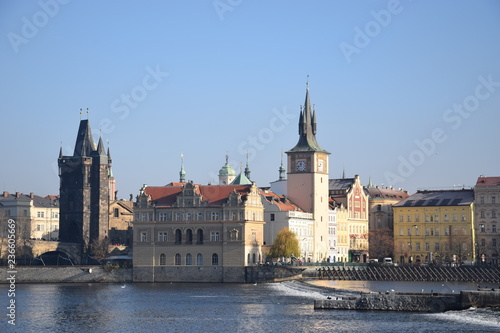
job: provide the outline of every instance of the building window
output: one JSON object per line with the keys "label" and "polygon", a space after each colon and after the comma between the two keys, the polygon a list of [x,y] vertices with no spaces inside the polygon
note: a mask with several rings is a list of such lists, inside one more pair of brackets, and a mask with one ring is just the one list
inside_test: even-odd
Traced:
{"label": "building window", "polygon": [[175,265],[181,265],[181,256],[178,252],[176,255],[175,253]]}
{"label": "building window", "polygon": [[492,247],[495,248],[496,248],[497,244],[497,239],[493,238],[492,241]]}
{"label": "building window", "polygon": [[197,265],[199,266],[203,265],[203,255],[200,253],[198,253],[197,256]]}
{"label": "building window", "polygon": [[218,256],[215,252],[212,256],[212,264],[213,266],[217,266],[218,264]]}
{"label": "building window", "polygon": [[483,218],[485,218],[485,211],[481,211],[480,213],[480,217]]}
{"label": "building window", "polygon": [[425,251],[430,251],[430,243],[429,242],[425,242]]}
{"label": "building window", "polygon": [[437,252],[439,251],[439,243],[436,242],[434,247],[434,251]]}
{"label": "building window", "polygon": [[425,222],[429,222],[430,220],[430,215],[426,214],[425,217]]}
{"label": "building window", "polygon": [[[254,231],[252,231],[252,242],[256,242],[257,241],[256,237],[257,239],[256,235],[256,232]],[[322,238],[321,239],[322,241]]]}
{"label": "building window", "polygon": [[411,222],[411,216],[409,215],[407,215],[407,222]]}
{"label": "building window", "polygon": [[429,228],[425,228],[425,236],[429,236],[430,234],[430,229]]}
{"label": "building window", "polygon": [[434,220],[432,221],[437,222],[439,221],[439,215],[437,214],[434,215]]}
{"label": "building window", "polygon": [[147,213],[142,213],[141,216],[141,221],[147,221]]}
{"label": "building window", "polygon": [[377,220],[377,227],[380,228],[382,227],[382,221],[379,217]]}
{"label": "building window", "polygon": [[37,227],[36,231],[37,230],[38,231],[42,231],[43,233],[44,229],[44,225],[42,225],[38,224]]}
{"label": "building window", "polygon": [[203,213],[202,212],[198,212],[197,215],[198,216],[197,219],[199,221],[203,220]]}
{"label": "building window", "polygon": [[480,232],[484,233],[485,231],[485,225],[484,224],[480,224],[479,226]]}
{"label": "building window", "polygon": [[180,229],[176,229],[175,234],[175,244],[181,244],[182,240],[182,233]]}
{"label": "building window", "polygon": [[435,236],[439,236],[440,235],[440,231],[439,228],[435,228],[435,233],[434,234]]}
{"label": "building window", "polygon": [[165,266],[166,264],[166,258],[165,254],[161,253],[163,254],[160,254],[159,260],[160,266]]}
{"label": "building window", "polygon": [[187,255],[186,253],[186,265],[192,265],[192,256],[189,252]]}
{"label": "building window", "polygon": [[411,236],[411,228],[408,228],[407,231],[407,235],[410,236]]}
{"label": "building window", "polygon": [[147,240],[147,232],[143,231],[142,233],[141,231],[141,242],[146,242]]}
{"label": "building window", "polygon": [[256,255],[254,252],[252,255],[252,261],[254,265],[256,262]]}
{"label": "building window", "polygon": [[461,217],[461,221],[466,221],[466,217],[465,214],[462,214]]}
{"label": "building window", "polygon": [[483,245],[483,248],[486,244],[485,239],[481,239],[481,243],[480,243],[482,247]]}
{"label": "building window", "polygon": [[212,212],[211,215],[211,220],[218,220],[218,213],[216,212]]}
{"label": "building window", "polygon": [[453,214],[453,221],[457,221],[457,214]]}
{"label": "building window", "polygon": [[416,245],[415,248],[416,246],[416,251],[420,251],[420,242],[416,242],[415,245]]}
{"label": "building window", "polygon": [[449,236],[449,226],[445,226],[444,229],[444,234],[445,236]]}
{"label": "building window", "polygon": [[382,206],[381,205],[377,205],[377,206],[376,210],[379,211],[381,211]]}
{"label": "building window", "polygon": [[272,213],[270,215],[270,221],[275,221],[275,215],[276,214]]}
{"label": "building window", "polygon": [[158,242],[166,242],[167,240],[167,232],[159,232],[158,235]]}
{"label": "building window", "polygon": [[448,214],[444,214],[444,221],[449,221],[449,217]]}
{"label": "building window", "polygon": [[[37,217],[40,218],[44,218],[44,212],[43,211],[39,211],[38,213],[37,211]],[[9,210],[9,214],[10,216],[10,212]]]}
{"label": "building window", "polygon": [[167,221],[167,213],[159,213],[159,221]]}
{"label": "building window", "polygon": [[219,232],[212,232],[211,231],[210,236],[211,241],[219,241],[220,239]]}
{"label": "building window", "polygon": [[492,215],[491,216],[492,218],[496,218],[496,211],[492,211]]}
{"label": "building window", "polygon": [[480,198],[480,203],[483,204],[484,204],[484,198],[482,195]]}
{"label": "building window", "polygon": [[400,236],[403,236],[404,234],[404,229],[402,228],[400,228]]}
{"label": "building window", "polygon": [[399,222],[403,222],[403,217],[401,214],[399,217]]}
{"label": "building window", "polygon": [[415,216],[415,222],[420,222],[420,216],[421,215],[417,214]]}
{"label": "building window", "polygon": [[202,229],[198,229],[197,232],[197,244],[203,244],[203,240],[204,236],[203,235],[203,231]]}
{"label": "building window", "polygon": [[187,229],[186,234],[186,244],[192,244],[193,238],[193,233],[191,229]]}
{"label": "building window", "polygon": [[119,209],[118,208],[114,208],[114,216],[115,218],[119,217]]}
{"label": "building window", "polygon": [[492,224],[492,232],[495,233],[497,232],[496,224]]}
{"label": "building window", "polygon": [[491,203],[494,204],[496,203],[496,198],[497,197],[493,196],[491,198]]}

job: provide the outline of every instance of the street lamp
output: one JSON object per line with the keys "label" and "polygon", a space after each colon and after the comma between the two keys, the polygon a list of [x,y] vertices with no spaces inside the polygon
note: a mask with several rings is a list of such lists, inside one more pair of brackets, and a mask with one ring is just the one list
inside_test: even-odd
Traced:
{"label": "street lamp", "polygon": [[418,226],[416,225],[412,225],[410,229],[410,242],[409,246],[410,250],[410,260],[411,264],[413,262],[412,255],[412,229],[415,228],[418,230]]}

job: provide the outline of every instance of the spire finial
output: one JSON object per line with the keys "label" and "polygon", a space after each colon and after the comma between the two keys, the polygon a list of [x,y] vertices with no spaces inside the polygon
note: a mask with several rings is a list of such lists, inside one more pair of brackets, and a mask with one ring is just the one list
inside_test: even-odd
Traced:
{"label": "spire finial", "polygon": [[179,173],[180,177],[179,182],[182,183],[186,183],[186,181],[185,177],[186,173],[184,169],[184,163],[183,159],[184,155],[183,153],[180,154],[181,160],[181,169]]}
{"label": "spire finial", "polygon": [[279,168],[279,180],[285,180],[285,171],[286,171],[283,165],[283,159],[284,153],[282,149],[281,154],[281,164]]}
{"label": "spire finial", "polygon": [[90,112],[88,107],[86,110],[87,117],[87,121],[89,118],[89,114]]}
{"label": "spire finial", "polygon": [[229,156],[226,152],[225,159],[226,157],[226,165],[228,162]]}
{"label": "spire finial", "polygon": [[307,75],[306,85],[306,89],[308,89],[309,85],[309,75]]}
{"label": "spire finial", "polygon": [[80,120],[82,120],[82,108],[80,108]]}

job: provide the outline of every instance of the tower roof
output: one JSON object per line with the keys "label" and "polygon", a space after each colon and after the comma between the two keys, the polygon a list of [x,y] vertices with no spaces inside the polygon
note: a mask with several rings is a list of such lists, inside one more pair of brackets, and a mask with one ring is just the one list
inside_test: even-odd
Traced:
{"label": "tower roof", "polygon": [[235,176],[236,174],[235,170],[231,166],[228,162],[229,157],[230,156],[226,155],[226,161],[225,165],[221,168],[219,172],[219,176],[228,175]]}
{"label": "tower roof", "polygon": [[244,174],[240,172],[240,174],[232,181],[230,185],[248,185],[252,184],[252,183]]}
{"label": "tower roof", "polygon": [[95,144],[92,135],[92,133],[88,119],[80,120],[80,125],[78,131],[74,152],[73,156],[90,156],[92,152],[96,150]]}
{"label": "tower roof", "polygon": [[288,152],[316,151],[320,152],[329,153],[320,147],[316,139],[316,112],[312,110],[310,100],[308,87],[307,86],[306,91],[305,103],[301,111],[299,119],[299,140],[295,147]]}

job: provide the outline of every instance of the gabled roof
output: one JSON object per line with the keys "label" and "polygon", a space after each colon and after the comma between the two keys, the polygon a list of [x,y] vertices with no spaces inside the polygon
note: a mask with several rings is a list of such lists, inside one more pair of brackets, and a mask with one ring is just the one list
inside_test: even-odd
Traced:
{"label": "gabled roof", "polygon": [[406,191],[393,189],[391,188],[384,188],[376,186],[377,187],[367,187],[365,188],[365,192],[373,199],[379,199],[398,200],[402,200],[408,197],[409,197],[409,195]]}
{"label": "gabled roof", "polygon": [[92,152],[96,151],[95,143],[94,142],[90,125],[88,119],[80,121],[74,152],[73,157],[82,156],[90,156]]}
{"label": "gabled roof", "polygon": [[[203,202],[206,202],[208,207],[215,207],[222,206],[227,200],[230,193],[234,192],[238,193],[244,197],[250,192],[251,185],[198,185],[194,185],[196,194],[201,194]],[[147,186],[144,191],[146,195],[150,195],[152,202],[161,207],[171,207],[176,202],[177,198],[182,192],[183,186],[169,185],[165,186]]]}
{"label": "gabled roof", "polygon": [[329,179],[329,189],[330,191],[335,190],[343,190],[347,191],[352,187],[355,182],[355,178],[343,178],[339,179]]}
{"label": "gabled roof", "polygon": [[444,190],[442,191],[420,191],[397,203],[392,207],[408,207],[431,206],[466,206],[471,204],[474,200],[474,194],[473,190]]}
{"label": "gabled roof", "polygon": [[303,210],[301,209],[284,195],[280,195],[266,189],[261,189],[260,194],[264,197],[267,202],[274,205],[278,207],[280,211],[298,211],[303,212]]}
{"label": "gabled roof", "polygon": [[476,186],[500,186],[500,177],[487,177],[481,176],[477,179]]}

